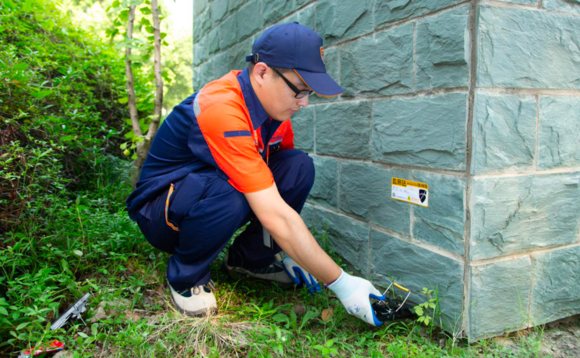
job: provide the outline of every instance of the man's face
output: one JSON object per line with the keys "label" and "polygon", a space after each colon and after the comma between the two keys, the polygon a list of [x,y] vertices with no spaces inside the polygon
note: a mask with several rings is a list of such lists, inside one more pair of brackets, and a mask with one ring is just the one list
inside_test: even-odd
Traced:
{"label": "man's face", "polygon": [[[309,95],[299,99],[295,98],[296,94],[284,80],[283,78],[276,73],[268,66],[263,75],[263,82],[261,88],[259,99],[265,110],[271,118],[280,121],[284,121],[288,119],[302,107],[308,106]],[[300,78],[294,71],[289,71],[281,74],[300,91],[310,89]]]}

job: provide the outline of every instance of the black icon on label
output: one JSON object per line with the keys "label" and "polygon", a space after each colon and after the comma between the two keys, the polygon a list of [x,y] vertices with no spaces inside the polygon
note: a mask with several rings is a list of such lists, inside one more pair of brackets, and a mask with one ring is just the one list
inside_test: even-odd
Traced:
{"label": "black icon on label", "polygon": [[427,191],[422,189],[419,189],[419,196],[421,203],[424,203],[427,198]]}

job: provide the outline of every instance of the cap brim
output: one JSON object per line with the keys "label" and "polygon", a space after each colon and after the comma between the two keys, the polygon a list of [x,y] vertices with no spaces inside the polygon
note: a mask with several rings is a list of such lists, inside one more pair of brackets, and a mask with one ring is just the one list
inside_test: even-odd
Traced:
{"label": "cap brim", "polygon": [[294,70],[301,79],[307,85],[317,94],[324,97],[331,97],[338,96],[345,91],[332,79],[332,77],[325,72],[320,73],[294,69]]}

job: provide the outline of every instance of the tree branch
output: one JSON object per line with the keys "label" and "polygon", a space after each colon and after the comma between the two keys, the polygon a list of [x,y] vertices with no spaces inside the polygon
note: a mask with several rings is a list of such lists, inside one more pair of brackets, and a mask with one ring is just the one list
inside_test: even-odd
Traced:
{"label": "tree branch", "polygon": [[[126,85],[128,96],[128,100],[129,112],[133,131],[135,136],[141,136],[142,134],[140,126],[136,104],[136,96],[134,86],[134,79],[132,69],[132,63],[130,59],[131,53],[131,44],[128,43],[125,50],[125,55]],[[127,29],[127,37],[130,43],[133,38],[133,31],[136,5],[130,5]]]}
{"label": "tree branch", "polygon": [[162,112],[163,96],[163,85],[161,63],[161,34],[158,1],[156,0],[151,0],[154,34],[154,70],[156,91],[153,114],[153,118],[146,136],[146,140],[151,140],[155,135],[159,127]]}

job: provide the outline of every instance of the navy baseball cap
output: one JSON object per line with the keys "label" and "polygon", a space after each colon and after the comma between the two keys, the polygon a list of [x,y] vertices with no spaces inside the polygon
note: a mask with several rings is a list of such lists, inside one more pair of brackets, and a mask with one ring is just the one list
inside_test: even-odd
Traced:
{"label": "navy baseball cap", "polygon": [[324,62],[323,40],[315,31],[297,22],[275,25],[266,30],[253,45],[252,55],[246,57],[246,62],[263,62],[272,67],[276,67],[293,69],[302,80],[317,94],[326,97],[337,96],[345,91],[327,74]]}

